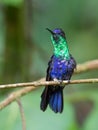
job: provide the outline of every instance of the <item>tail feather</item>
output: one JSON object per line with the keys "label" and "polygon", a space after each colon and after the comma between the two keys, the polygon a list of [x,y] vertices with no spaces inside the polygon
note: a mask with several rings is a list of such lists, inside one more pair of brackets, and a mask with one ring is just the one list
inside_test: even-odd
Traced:
{"label": "tail feather", "polygon": [[52,110],[56,113],[57,113],[57,109],[58,97],[58,93],[54,92],[51,96],[49,101],[49,105]]}
{"label": "tail feather", "polygon": [[63,90],[61,90],[58,95],[58,103],[57,104],[58,112],[62,113],[63,109]]}
{"label": "tail feather", "polygon": [[52,93],[50,100],[49,99],[49,103],[51,110],[53,108],[54,96]]}
{"label": "tail feather", "polygon": [[58,113],[56,112],[62,113],[63,109],[63,90],[61,89],[54,91],[51,96],[50,98],[49,105],[52,110],[56,113]]}
{"label": "tail feather", "polygon": [[45,111],[49,103],[50,108],[56,113],[58,113],[56,112],[62,113],[63,109],[63,89],[61,87],[57,87],[59,88],[53,91],[51,91],[53,90],[48,88],[48,87],[46,87],[43,92],[41,98],[42,98],[40,106],[41,110]]}
{"label": "tail feather", "polygon": [[45,111],[48,105],[49,101],[49,94],[50,96],[49,92],[48,87],[46,87],[43,92],[41,96],[41,98],[40,109],[43,111]]}

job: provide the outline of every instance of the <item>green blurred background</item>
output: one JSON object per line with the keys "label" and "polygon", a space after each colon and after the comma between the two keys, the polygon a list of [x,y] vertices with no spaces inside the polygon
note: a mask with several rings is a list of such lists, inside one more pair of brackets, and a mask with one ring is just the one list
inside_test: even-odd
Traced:
{"label": "green blurred background", "polygon": [[[77,63],[81,63],[89,60],[98,59],[98,0],[81,0],[83,1],[75,0],[23,0],[0,0],[0,84],[33,81],[45,76],[48,61],[53,52],[53,47],[50,40],[50,34],[44,29],[47,28],[53,29],[59,27],[65,30],[68,43],[71,52],[76,59]],[[81,85],[69,85],[65,88],[64,93],[64,112],[61,114],[55,114],[48,108],[46,112],[42,112],[39,107],[40,103],[40,96],[43,88],[38,89],[27,95],[21,98],[24,110],[26,121],[27,130],[75,130],[98,130],[98,93],[97,84],[90,84],[86,85],[85,84]],[[22,130],[21,119],[18,106],[16,102],[14,102],[0,112],[0,130]],[[92,71],[76,75],[73,76],[73,79],[88,78],[98,78],[98,70],[94,70],[96,71]],[[11,91],[15,91],[15,89],[10,91],[6,90],[0,90],[0,101],[7,97]]]}

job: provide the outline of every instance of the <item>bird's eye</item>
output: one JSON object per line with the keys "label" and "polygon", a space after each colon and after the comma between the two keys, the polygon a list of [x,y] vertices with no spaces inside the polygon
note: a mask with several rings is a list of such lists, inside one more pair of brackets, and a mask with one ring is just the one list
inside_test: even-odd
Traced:
{"label": "bird's eye", "polygon": [[53,39],[57,42],[59,41],[59,36],[55,35],[53,35]]}
{"label": "bird's eye", "polygon": [[63,37],[65,37],[65,33],[62,32],[60,35]]}

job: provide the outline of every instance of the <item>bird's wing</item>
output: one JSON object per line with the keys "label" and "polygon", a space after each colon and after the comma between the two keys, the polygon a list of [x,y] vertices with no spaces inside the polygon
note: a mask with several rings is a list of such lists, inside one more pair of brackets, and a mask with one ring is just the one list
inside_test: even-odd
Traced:
{"label": "bird's wing", "polygon": [[73,69],[77,68],[76,67],[76,62],[74,58],[73,58],[71,54],[70,55],[70,63]]}
{"label": "bird's wing", "polygon": [[63,70],[63,78],[61,79],[66,80],[70,80],[71,77],[73,73],[75,68],[76,68],[76,62],[74,58],[73,58],[71,54],[70,55],[70,59],[66,61],[65,62],[65,68],[66,68],[64,72]]}
{"label": "bird's wing", "polygon": [[53,54],[49,62],[48,63],[47,73],[46,77],[46,81],[48,81],[52,80],[52,78],[50,74],[51,71],[53,66],[52,63],[53,65],[53,60],[54,56]]}
{"label": "bird's wing", "polygon": [[[51,89],[54,87],[51,88],[51,86],[46,86],[41,96],[42,100],[41,101],[40,108],[44,111],[45,111],[48,105],[51,93]],[[52,69],[53,57],[54,56],[52,56],[48,64],[47,73],[46,77],[46,81],[48,81],[52,80],[50,73],[51,69]]]}
{"label": "bird's wing", "polygon": [[[51,68],[52,70],[53,58],[54,57],[53,55],[48,63],[47,73],[46,77],[46,81],[51,81],[52,79],[50,74]],[[50,94],[50,88],[49,90],[50,86],[46,86],[42,94],[42,98],[44,94],[45,99],[48,99],[46,98],[48,94],[49,92]]]}

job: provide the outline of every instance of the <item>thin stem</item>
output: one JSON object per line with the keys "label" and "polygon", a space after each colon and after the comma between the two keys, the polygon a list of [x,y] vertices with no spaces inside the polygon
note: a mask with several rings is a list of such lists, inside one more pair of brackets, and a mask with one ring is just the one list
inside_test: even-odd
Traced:
{"label": "thin stem", "polygon": [[[46,83],[45,79],[46,78],[33,82],[25,83],[9,84],[5,85],[0,85],[0,89],[9,88],[26,87],[21,89],[22,90],[17,90],[16,92],[12,92],[7,98],[0,103],[0,110],[1,110],[7,106],[18,98],[23,96],[32,91],[36,89],[40,86],[54,85],[58,85],[62,83],[55,81],[49,81],[49,82],[47,81]],[[92,60],[94,61],[89,61],[79,65],[77,65],[77,70],[76,68],[75,73],[79,73],[89,71],[87,70],[91,70],[98,69],[98,60]],[[65,81],[62,82],[63,85],[68,84],[73,84],[88,83],[98,83],[98,78],[96,79],[89,79],[73,80],[69,81],[71,82]]]}
{"label": "thin stem", "polygon": [[87,79],[73,80],[69,81],[71,82],[67,81],[62,81],[62,83],[58,81],[45,81],[44,77],[42,80],[32,82],[24,83],[9,84],[5,85],[0,85],[0,89],[11,88],[25,87],[28,87],[33,86],[33,88],[36,88],[40,86],[56,85],[60,85],[60,84],[64,85],[69,84],[77,84],[90,83],[98,83],[98,78],[94,79]]}
{"label": "thin stem", "polygon": [[[0,110],[7,106],[12,102],[18,98],[24,95],[25,95],[30,92],[38,88],[38,86],[49,85],[58,85],[62,83],[60,82],[56,81],[52,81],[48,82],[49,81],[45,82],[47,81],[43,81],[43,79],[35,82],[33,82],[33,86],[35,83],[35,86],[27,87],[24,88],[15,92],[12,92],[5,100],[0,103]],[[98,83],[98,79],[82,79],[78,80],[71,80],[70,82],[66,81],[64,81],[62,82],[63,85],[68,84],[73,84],[88,83]]]}
{"label": "thin stem", "polygon": [[[95,60],[90,61],[80,64],[78,64],[76,70],[75,69],[75,74],[82,73],[80,72],[85,72],[91,70],[98,69],[98,60],[97,59]],[[49,83],[47,82],[39,83],[37,80],[37,83],[35,82],[24,83],[10,84],[4,85],[0,85],[0,89],[3,88],[1,89],[6,88],[15,88],[21,87],[25,87],[29,86],[27,87],[32,86],[46,85]],[[54,82],[50,82],[50,84],[52,83]],[[65,80],[66,83],[65,84],[68,82],[66,81]],[[75,82],[70,83],[72,84]],[[43,78],[44,80],[46,79],[44,78]],[[89,81],[92,82],[94,81]],[[88,82],[87,80],[86,82]],[[95,82],[97,82],[96,80]],[[77,82],[78,84],[78,81]]]}
{"label": "thin stem", "polygon": [[76,69],[75,72],[76,74],[88,71],[96,69],[98,69],[98,59],[96,59],[94,60],[85,62],[81,64],[78,64]]}
{"label": "thin stem", "polygon": [[21,117],[22,123],[22,130],[26,130],[26,122],[24,112],[22,104],[20,99],[16,99],[16,101],[19,107]]}

